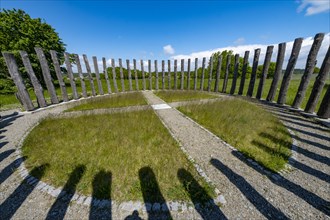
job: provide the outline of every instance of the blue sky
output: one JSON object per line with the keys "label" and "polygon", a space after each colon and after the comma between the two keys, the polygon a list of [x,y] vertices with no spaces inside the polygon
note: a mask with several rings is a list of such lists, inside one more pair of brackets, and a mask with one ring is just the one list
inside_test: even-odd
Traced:
{"label": "blue sky", "polygon": [[[1,9],[24,9],[32,18],[41,17],[54,28],[67,46],[67,51],[80,54],[84,53],[90,56],[97,55],[98,57],[132,59],[169,59],[208,55],[212,50],[226,48],[234,48],[235,52],[242,53],[242,48],[252,49],[259,46],[275,45],[279,43],[292,41],[298,37],[312,37],[318,32],[330,33],[330,1],[304,0],[300,1],[290,0],[218,1],[176,1],[172,0],[164,1],[103,1],[73,0],[69,1],[59,0],[44,1],[40,0],[35,1],[27,0],[18,1],[14,0],[0,0]],[[329,44],[328,35],[322,47],[324,55]],[[307,47],[312,43],[306,42]]]}

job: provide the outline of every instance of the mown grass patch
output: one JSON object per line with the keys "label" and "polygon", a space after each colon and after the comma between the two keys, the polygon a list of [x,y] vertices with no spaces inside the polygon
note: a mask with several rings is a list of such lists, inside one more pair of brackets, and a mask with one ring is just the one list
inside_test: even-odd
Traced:
{"label": "mown grass patch", "polygon": [[155,92],[155,95],[159,96],[162,99],[167,102],[175,102],[182,101],[197,100],[202,99],[217,98],[218,96],[209,93],[197,91],[191,91],[187,90],[185,91],[175,90],[173,91],[159,91]]}
{"label": "mown grass patch", "polygon": [[147,103],[142,93],[138,92],[132,92],[130,93],[119,93],[104,97],[98,97],[87,100],[82,104],[78,105],[67,110],[66,109],[67,112],[74,111],[79,111],[97,109],[101,109],[119,107],[133,106],[140,105],[146,105]]}
{"label": "mown grass patch", "polygon": [[[79,192],[85,194],[91,194],[97,198],[104,199],[113,199],[117,201],[139,200],[152,202],[161,201],[163,196],[167,201],[174,200],[190,201],[191,191],[185,190],[187,186],[186,180],[194,179],[192,186],[200,186],[206,190],[207,194],[200,195],[200,190],[192,191],[195,195],[199,195],[201,200],[214,196],[214,190],[198,174],[193,165],[186,157],[180,149],[177,143],[170,135],[152,110],[147,110],[130,113],[120,113],[100,115],[82,116],[76,118],[46,119],[33,129],[24,142],[22,149],[23,155],[27,157],[26,167],[30,170],[43,164],[48,164],[48,167],[41,179],[46,182],[56,186],[64,186],[69,179],[76,181],[68,187],[75,188]],[[186,175],[182,175],[181,169],[187,170]]]}
{"label": "mown grass patch", "polygon": [[255,105],[239,99],[229,99],[210,103],[196,104],[191,104],[177,108],[182,112],[196,121],[217,135],[222,139],[236,148],[248,157],[253,159],[267,168],[273,171],[278,171],[283,168],[291,154],[291,145],[292,141],[290,135],[282,123],[270,113]]}

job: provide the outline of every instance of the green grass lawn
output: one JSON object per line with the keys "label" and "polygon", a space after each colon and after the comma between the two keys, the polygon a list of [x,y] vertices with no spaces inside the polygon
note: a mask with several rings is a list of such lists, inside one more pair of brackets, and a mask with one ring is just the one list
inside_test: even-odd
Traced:
{"label": "green grass lawn", "polygon": [[177,108],[182,112],[193,119],[228,143],[236,148],[248,157],[253,159],[267,168],[273,171],[278,171],[284,167],[291,153],[291,145],[292,141],[290,135],[282,123],[270,113],[255,105],[239,99],[230,99],[210,103],[196,104],[191,104]]}
{"label": "green grass lawn", "polygon": [[[30,170],[44,164],[49,164],[41,180],[58,187],[64,186],[70,178],[68,189],[76,188],[79,193],[90,194],[101,199],[109,199],[109,193],[111,199],[118,201],[138,200],[143,201],[143,192],[148,194],[148,202],[158,202],[160,195],[157,191],[158,186],[161,193],[166,200],[181,200],[188,201],[192,193],[201,199],[215,196],[214,189],[210,186],[198,175],[196,170],[180,149],[177,143],[172,137],[152,110],[147,110],[130,113],[121,113],[87,116],[82,116],[74,118],[46,119],[33,129],[24,141],[22,152],[26,158],[26,167]],[[208,195],[200,194],[200,186],[207,191]],[[178,172],[183,169],[189,172]]]}
{"label": "green grass lawn", "polygon": [[[287,95],[286,104],[290,105],[292,104],[299,86],[301,78],[301,75],[294,74],[291,80]],[[0,110],[2,110],[19,107],[21,106],[18,101],[12,93],[8,95],[0,95]],[[302,103],[301,108],[305,108],[314,83],[316,75],[314,74],[310,82],[304,99]],[[269,89],[271,85],[272,79],[267,79],[265,82],[264,89],[262,94],[262,98],[265,99],[267,96]],[[316,110],[317,111],[325,93],[327,88],[330,86],[330,79],[328,79],[320,97]],[[66,85],[69,96],[72,100],[72,90],[69,83],[68,79],[65,79]],[[80,97],[82,97],[82,90],[80,80],[77,79],[76,82],[78,92]],[[89,96],[91,96],[91,90],[90,83],[86,78],[85,80],[86,86]],[[32,88],[29,91],[31,97],[34,102],[35,106],[37,106],[36,102],[36,98]],[[102,79],[102,87],[105,94],[108,93],[105,79]],[[260,79],[256,79],[253,95],[255,97],[259,83]],[[249,80],[251,79],[246,79],[243,94],[245,96],[248,88]],[[124,82],[125,87],[125,91],[129,91],[129,80],[125,79]],[[226,91],[229,92],[232,84],[232,79],[229,79],[227,85]],[[121,92],[122,91],[121,80],[117,78],[118,91]],[[60,88],[56,87],[56,93],[60,100],[62,99],[61,94]],[[143,88],[143,79],[138,80],[140,90],[144,89]],[[240,77],[237,82],[235,93],[237,95],[240,83]],[[46,98],[50,105],[49,95],[46,88],[44,92]],[[195,79],[191,78],[190,83],[190,89],[193,89]],[[207,89],[208,79],[204,79],[204,91],[208,90]],[[223,79],[220,79],[219,86],[219,91],[222,91],[223,83]],[[277,101],[279,90],[281,84],[280,80],[278,87],[275,99],[274,101]],[[132,86],[133,90],[137,90],[136,89],[135,79],[132,79]],[[99,93],[97,83],[95,79],[94,81],[95,89],[97,94]],[[160,91],[162,87],[162,81],[160,76],[158,80],[159,86]],[[165,81],[165,89],[169,88],[168,82],[168,78],[166,76]],[[181,85],[181,79],[178,78],[177,83],[177,88],[180,89]],[[153,89],[155,89],[156,81],[153,75],[152,81]],[[199,91],[201,79],[197,79],[197,88]],[[146,78],[146,89],[149,89],[149,80],[150,79]],[[112,92],[114,92],[114,86],[113,81],[114,80],[110,79],[111,84]],[[172,76],[171,81],[171,88],[174,89],[174,79]],[[213,79],[211,84],[212,92],[214,88],[215,79]],[[187,89],[187,80],[185,77],[184,84],[184,88]]]}
{"label": "green grass lawn", "polygon": [[147,105],[147,103],[142,93],[140,92],[132,92],[130,93],[119,93],[104,97],[98,97],[84,101],[84,103],[73,107],[65,111],[68,111],[66,112],[75,111],[89,110],[96,109],[101,109],[119,107],[133,106],[140,105]]}
{"label": "green grass lawn", "polygon": [[170,91],[172,90],[169,90],[165,91],[159,91],[155,92],[155,94],[165,101],[168,102],[186,101],[191,100],[208,99],[213,98],[217,98],[218,96],[205,92],[184,90],[185,91],[176,90]]}

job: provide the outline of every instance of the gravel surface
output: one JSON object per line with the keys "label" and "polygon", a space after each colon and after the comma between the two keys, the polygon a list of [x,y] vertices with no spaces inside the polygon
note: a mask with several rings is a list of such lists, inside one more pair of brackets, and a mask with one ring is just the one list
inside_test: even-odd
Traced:
{"label": "gravel surface", "polygon": [[[257,103],[261,106],[277,115],[289,129],[295,133],[293,137],[297,140],[295,148],[297,157],[290,160],[291,171],[278,175],[270,174],[231,148],[218,138],[196,123],[179,112],[175,108],[155,110],[159,117],[186,151],[198,164],[225,198],[226,203],[219,208],[208,210],[197,207],[187,207],[176,204],[168,205],[173,208],[170,212],[171,217],[175,219],[225,218],[272,219],[288,218],[299,219],[329,219],[330,207],[330,131],[311,120],[302,117],[284,108]],[[138,211],[132,211],[133,203],[106,205],[102,208],[90,205],[91,201],[85,198],[84,203],[72,202],[70,196],[54,197],[50,194],[40,189],[40,182],[23,179],[20,167],[24,159],[17,159],[18,153],[16,148],[26,132],[43,118],[52,115],[57,115],[67,109],[66,104],[32,113],[16,113],[12,111],[1,112],[2,118],[0,130],[0,219],[46,219],[57,219],[61,218],[72,219],[86,219],[90,217],[96,219],[126,219],[137,219],[142,218],[161,219],[169,216],[146,210],[147,205],[142,205]],[[144,94],[150,105],[166,103],[147,90]],[[157,206],[150,208],[158,210]]]}

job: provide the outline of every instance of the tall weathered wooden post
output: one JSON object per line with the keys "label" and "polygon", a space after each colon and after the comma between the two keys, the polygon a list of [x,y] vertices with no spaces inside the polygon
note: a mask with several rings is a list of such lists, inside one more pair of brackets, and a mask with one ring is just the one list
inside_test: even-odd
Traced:
{"label": "tall weathered wooden post", "polygon": [[293,103],[292,107],[298,109],[300,106],[302,102],[306,92],[311,77],[313,73],[316,62],[317,55],[322,43],[324,37],[324,33],[319,33],[315,35],[314,40],[314,41],[308,55],[304,72],[296,95]]}
{"label": "tall weathered wooden post", "polygon": [[114,89],[117,94],[118,92],[118,88],[116,76],[115,61],[116,60],[112,59],[111,60],[112,73],[113,79]]}
{"label": "tall weathered wooden post", "polygon": [[234,71],[232,84],[230,92],[231,96],[232,95],[235,93],[236,85],[238,75],[239,65],[239,54],[236,54],[235,56],[234,67]]}
{"label": "tall weathered wooden post", "polygon": [[95,56],[92,57],[93,60],[95,73],[98,86],[99,93],[100,95],[104,95],[102,83],[100,77],[100,75],[98,65],[97,57]]}
{"label": "tall weathered wooden post", "polygon": [[200,90],[203,91],[204,89],[204,82],[205,68],[206,59],[207,58],[203,57],[202,64],[202,73],[201,77]]}
{"label": "tall weathered wooden post", "polygon": [[140,60],[141,71],[142,73],[143,86],[143,90],[146,90],[146,82],[145,78],[144,65],[143,60]]}
{"label": "tall weathered wooden post", "polygon": [[32,101],[28,92],[24,84],[23,79],[19,71],[19,69],[17,63],[13,54],[5,52],[2,52],[4,58],[9,71],[10,75],[14,82],[18,90],[18,95],[25,109],[25,110],[30,111],[34,110],[34,107]]}
{"label": "tall weathered wooden post", "polygon": [[325,84],[326,79],[329,74],[330,70],[330,47],[329,45],[328,50],[324,59],[319,73],[314,83],[312,91],[308,101],[306,107],[304,111],[309,113],[313,113],[315,109],[322,91]]}
{"label": "tall weathered wooden post", "polygon": [[278,51],[276,63],[275,70],[271,86],[268,94],[266,100],[271,102],[272,101],[273,101],[276,94],[277,87],[280,77],[282,70],[284,59],[286,47],[286,43],[280,43],[278,46]]}
{"label": "tall weathered wooden post", "polygon": [[79,76],[81,84],[83,96],[85,98],[87,98],[87,94],[86,87],[83,74],[81,65],[79,57],[77,54],[74,54],[75,61],[76,63]]}
{"label": "tall weathered wooden post", "polygon": [[187,75],[187,89],[190,90],[190,73],[191,75],[190,71],[191,73],[190,67],[191,69],[191,60],[189,57],[188,61],[188,65],[187,69],[188,67],[187,72],[188,70]]}
{"label": "tall weathered wooden post", "polygon": [[70,84],[72,89],[73,97],[74,99],[78,99],[79,98],[76,87],[75,80],[73,74],[72,67],[70,59],[70,54],[66,52],[64,54],[66,67],[67,69],[68,76],[70,81]]}
{"label": "tall weathered wooden post", "polygon": [[223,84],[222,93],[226,93],[227,84],[228,80],[229,71],[231,59],[231,55],[228,54],[227,56],[225,73],[224,80]]}
{"label": "tall weathered wooden post", "polygon": [[215,83],[214,92],[219,92],[219,85],[221,72],[222,60],[222,55],[220,54],[218,58],[217,65],[216,75],[216,79]]}
{"label": "tall weathered wooden post", "polygon": [[108,74],[106,61],[105,57],[102,58],[103,68],[103,72],[105,76],[107,86],[108,94],[111,94],[112,92],[110,81]]}
{"label": "tall weathered wooden post", "polygon": [[198,89],[197,88],[197,84],[198,72],[198,58],[195,58],[195,70],[194,85],[194,90]]}
{"label": "tall weathered wooden post", "polygon": [[171,62],[172,61],[168,60],[168,88],[170,91],[171,87]]}
{"label": "tall weathered wooden post", "polygon": [[213,71],[213,58],[211,55],[209,62],[210,62],[209,69],[209,74],[208,85],[207,89],[209,93],[211,90],[212,77]]}
{"label": "tall weathered wooden post", "polygon": [[54,67],[55,71],[60,87],[63,100],[65,102],[69,101],[68,95],[67,93],[66,86],[63,79],[62,73],[59,62],[57,56],[57,52],[53,50],[50,50],[50,52]]}
{"label": "tall weathered wooden post", "polygon": [[258,88],[256,97],[257,99],[261,99],[264,86],[267,76],[273,51],[274,46],[268,46],[267,48],[263,66],[261,78],[260,79]]}
{"label": "tall weathered wooden post", "polygon": [[125,88],[124,77],[122,63],[122,59],[119,59],[120,74],[121,82],[121,87],[122,85],[121,91],[124,92],[125,92]]}
{"label": "tall weathered wooden post", "polygon": [[177,87],[177,60],[174,60],[174,88],[176,91]]}
{"label": "tall weathered wooden post", "polygon": [[181,76],[180,89],[183,90],[184,88],[184,59],[181,59]]}
{"label": "tall weathered wooden post", "polygon": [[58,104],[59,102],[59,101],[57,97],[56,92],[50,73],[49,67],[44,53],[42,49],[43,48],[34,47],[36,48],[34,48],[37,54],[41,67],[42,72],[46,85],[48,91],[51,99],[51,102],[54,104]]}
{"label": "tall weathered wooden post", "polygon": [[238,95],[242,95],[243,94],[245,82],[246,76],[248,65],[248,60],[250,51],[245,51],[243,64],[242,73],[240,84],[239,91],[238,90]]}
{"label": "tall weathered wooden post", "polygon": [[138,76],[137,72],[136,59],[133,59],[133,64],[135,77],[136,89],[138,92],[139,88]]}
{"label": "tall weathered wooden post", "polygon": [[46,107],[47,105],[43,92],[43,89],[40,83],[35,74],[29,59],[28,54],[24,51],[19,51],[20,54],[24,65],[26,70],[28,74],[34,89],[35,95],[36,93],[37,100],[39,107]]}
{"label": "tall weathered wooden post", "polygon": [[298,59],[299,54],[301,47],[303,39],[304,38],[299,38],[295,39],[291,54],[291,56],[290,56],[286,70],[284,74],[281,86],[277,103],[281,105],[283,105],[286,101],[286,97],[290,82],[296,63]]}
{"label": "tall weathered wooden post", "polygon": [[127,69],[129,81],[129,91],[130,91],[134,90],[132,88],[132,82],[131,71],[129,58],[128,60],[127,58],[126,63]]}
{"label": "tall weathered wooden post", "polygon": [[259,48],[255,50],[254,55],[252,71],[250,80],[248,89],[247,94],[246,96],[251,97],[252,97],[255,83],[257,70],[259,58],[261,49]]}
{"label": "tall weathered wooden post", "polygon": [[85,64],[86,69],[90,83],[91,89],[92,91],[92,95],[95,96],[96,96],[96,94],[94,82],[91,71],[90,65],[88,60],[87,55],[83,54],[83,57]]}

